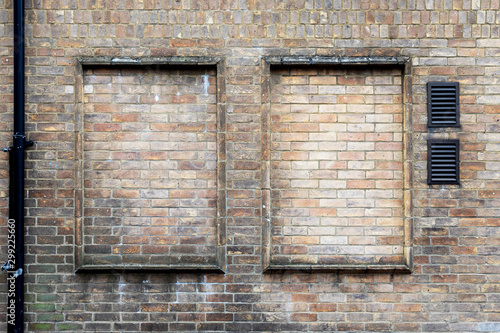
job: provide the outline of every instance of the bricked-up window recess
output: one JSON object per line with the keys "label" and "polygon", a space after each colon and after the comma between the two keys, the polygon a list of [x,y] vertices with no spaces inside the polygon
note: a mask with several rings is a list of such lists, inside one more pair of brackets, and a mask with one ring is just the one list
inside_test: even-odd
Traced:
{"label": "bricked-up window recess", "polygon": [[405,135],[403,125],[406,114],[405,104],[409,102],[404,91],[408,87],[406,59],[392,58],[374,59],[370,58],[268,57],[263,71],[269,75],[264,81],[263,100],[266,105],[263,118],[265,122],[263,139],[264,181],[263,201],[265,224],[263,234],[263,270],[272,270],[409,270],[411,263],[410,234],[411,221],[406,221],[403,214],[409,193],[405,189],[405,156],[412,156],[405,151]]}
{"label": "bricked-up window recess", "polygon": [[460,127],[459,110],[459,82],[429,82],[427,85],[428,107],[428,127],[432,128],[441,127]]}
{"label": "bricked-up window recess", "polygon": [[441,184],[459,184],[459,140],[428,140],[428,185]]}
{"label": "bricked-up window recess", "polygon": [[81,202],[76,211],[77,225],[75,258],[77,270],[138,269],[195,270],[222,271],[225,265],[224,239],[220,236],[225,228],[225,206],[217,201],[224,197],[225,147],[218,143],[224,142],[224,122],[219,101],[224,100],[223,66],[218,58],[178,58],[174,57],[153,59],[80,59],[82,66],[78,89],[82,91],[78,106],[80,118],[78,159],[82,180],[77,186],[77,202]]}

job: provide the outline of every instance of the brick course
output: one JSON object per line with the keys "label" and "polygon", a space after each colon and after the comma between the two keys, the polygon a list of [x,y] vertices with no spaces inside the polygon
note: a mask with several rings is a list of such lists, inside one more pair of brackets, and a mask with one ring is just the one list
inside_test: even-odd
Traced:
{"label": "brick course", "polygon": [[[188,1],[29,1],[26,3],[27,135],[36,145],[27,151],[26,192],[26,332],[250,332],[499,332],[499,224],[500,103],[499,94],[500,1],[496,0],[394,0]],[[12,1],[0,1],[0,139],[6,148],[12,138]],[[461,128],[427,129],[427,81],[460,81]],[[460,139],[461,185],[427,185],[427,139]],[[408,266],[407,272],[359,264],[359,271],[337,269],[322,263],[322,255],[338,264],[354,256],[332,257],[329,247],[348,250],[372,263],[390,250],[392,265],[402,256]],[[8,159],[5,153],[0,160],[1,253],[7,254]],[[178,232],[182,211],[167,211],[176,205],[193,212],[199,224],[189,224],[189,231]],[[187,261],[192,266],[215,262],[223,270],[188,272],[178,267]],[[135,215],[130,202],[146,204],[139,209],[145,225],[130,226],[125,223]],[[292,263],[300,269],[262,271],[278,261]],[[172,256],[171,249],[187,245],[186,251],[211,255]],[[107,260],[100,272],[77,272],[82,260],[94,268]],[[127,252],[135,252],[136,271],[122,271],[129,257]],[[1,283],[0,312],[6,313],[7,283]],[[155,139],[170,149],[152,149],[144,135]],[[127,176],[123,167],[134,162],[138,166]],[[97,251],[102,250],[123,253],[110,258]],[[83,58],[100,61],[99,65],[82,65]],[[116,84],[120,77],[144,82]],[[378,64],[380,58],[395,60],[392,66]],[[6,331],[5,317],[0,316],[0,331]],[[165,80],[156,85],[151,82],[155,74]],[[140,268],[170,268],[154,273]],[[173,112],[152,112],[159,105]],[[293,211],[307,213],[307,218],[289,214]],[[318,191],[327,191],[326,198],[317,198]],[[140,59],[140,64],[130,65],[131,58]],[[400,58],[409,59],[401,70]],[[312,256],[314,247],[323,252]],[[95,141],[80,139],[90,135]],[[321,150],[327,142],[331,150]]]}

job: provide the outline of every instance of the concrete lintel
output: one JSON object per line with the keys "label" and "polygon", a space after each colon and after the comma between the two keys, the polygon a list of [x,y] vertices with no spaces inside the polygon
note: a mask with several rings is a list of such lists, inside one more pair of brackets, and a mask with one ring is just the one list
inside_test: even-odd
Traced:
{"label": "concrete lintel", "polygon": [[263,58],[266,62],[272,65],[403,65],[408,62],[411,58],[403,56],[367,56],[351,57],[343,56],[325,57],[316,56],[312,57],[300,56],[272,56]]}
{"label": "concrete lintel", "polygon": [[173,56],[171,57],[146,57],[140,58],[118,57],[82,57],[78,59],[81,65],[86,65],[160,65],[216,65],[223,59],[218,57],[187,57]]}

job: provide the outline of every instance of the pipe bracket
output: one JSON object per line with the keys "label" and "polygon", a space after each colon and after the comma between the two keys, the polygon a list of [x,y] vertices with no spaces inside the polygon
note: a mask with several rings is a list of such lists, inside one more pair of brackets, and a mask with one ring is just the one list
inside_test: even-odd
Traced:
{"label": "pipe bracket", "polygon": [[26,136],[25,135],[15,134],[13,137],[13,147],[10,147],[10,149],[24,149],[28,147],[33,146],[34,142],[31,140],[26,140]]}

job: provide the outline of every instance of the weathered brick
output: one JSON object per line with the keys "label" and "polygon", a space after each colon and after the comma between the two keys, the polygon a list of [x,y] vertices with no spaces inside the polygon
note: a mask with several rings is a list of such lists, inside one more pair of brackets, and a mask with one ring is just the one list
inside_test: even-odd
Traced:
{"label": "weathered brick", "polygon": [[[26,6],[27,137],[37,143],[27,150],[26,196],[26,331],[89,331],[334,332],[498,332],[498,232],[498,166],[500,159],[498,65],[498,1],[264,1],[166,1],[91,2],[43,1]],[[0,4],[0,34],[4,39],[0,63],[0,112],[4,147],[11,146],[13,100],[12,5],[5,1]],[[426,185],[426,139],[461,139],[461,185]],[[426,82],[460,82],[460,128],[427,128]],[[192,269],[215,261],[215,255],[226,264],[225,273],[136,271],[132,273],[113,270],[75,274],[74,238],[83,245],[84,264],[121,268],[173,268],[189,262]],[[8,188],[8,154],[0,161],[2,244],[7,244]],[[389,267],[386,272],[314,272],[315,268],[327,270],[343,265]],[[261,272],[271,263],[308,272]],[[406,66],[379,65],[380,57],[399,61],[408,56]],[[409,264],[414,253],[412,274],[395,273],[391,268]],[[80,74],[81,57],[92,57],[102,65],[84,65]],[[0,331],[8,331],[4,320]]]}
{"label": "weathered brick", "polygon": [[[203,216],[198,222],[205,221],[196,227],[209,236],[214,234],[213,217],[208,219],[203,208],[213,207],[207,196],[200,193],[200,198],[196,201],[186,201],[166,200],[161,198],[198,198],[198,191],[215,190],[215,173],[206,173],[205,171],[215,170],[215,135],[199,142],[195,134],[191,135],[181,133],[201,131],[215,122],[213,106],[216,102],[209,84],[214,83],[212,73],[203,70],[199,71],[189,69],[182,73],[178,71],[165,71],[160,76],[149,73],[143,69],[133,69],[119,68],[106,70],[89,70],[84,73],[84,89],[89,102],[85,105],[87,110],[85,115],[89,126],[94,121],[106,120],[92,117],[103,112],[112,113],[108,123],[98,123],[85,128],[92,128],[95,134],[111,131],[120,132],[114,139],[121,143],[121,149],[118,145],[113,153],[113,161],[96,160],[91,154],[105,148],[98,144],[88,145],[84,149],[92,159],[91,169],[84,170],[84,176],[90,177],[85,190],[85,197],[99,198],[112,196],[116,201],[87,200],[84,205],[97,207],[101,201],[104,205],[131,206],[136,209],[121,210],[122,227],[126,226],[131,217],[141,216],[141,220],[130,223],[143,226],[142,232],[152,236],[158,234],[155,228],[147,228],[144,219],[163,216],[168,218],[169,212],[179,220],[188,217]],[[165,181],[171,180],[200,179],[197,190],[151,190],[151,179],[159,178],[161,174]],[[174,246],[185,243],[206,245],[210,237],[197,237],[195,243],[181,236],[176,242],[173,237],[150,239],[152,245],[166,244]],[[117,104],[113,108],[103,109],[98,96],[111,93]],[[143,237],[142,241],[144,253],[151,254],[165,255],[169,253],[168,247],[155,249],[147,246]],[[175,111],[179,107],[172,103],[191,103],[192,113],[186,114]],[[116,186],[91,182],[93,177],[117,179]],[[130,248],[116,247],[115,253],[136,253],[140,256],[142,249],[136,247]],[[151,144],[136,146],[136,142],[141,140],[146,142],[155,140]],[[161,233],[170,234],[169,227],[162,229]],[[119,236],[111,243],[118,244],[122,241]],[[168,111],[167,116],[155,113],[159,111]],[[89,233],[83,229],[84,241]],[[167,92],[151,96],[151,92]],[[196,91],[200,93],[199,97],[190,94]],[[192,152],[180,154],[178,150]],[[176,82],[175,89],[168,89]],[[133,168],[138,171],[122,171]],[[179,258],[179,263],[188,261]],[[196,87],[204,82],[206,86]],[[168,121],[172,122],[167,124],[159,123]],[[157,111],[157,106],[164,109]],[[150,125],[153,132],[148,132]],[[118,225],[113,225],[115,232]],[[94,237],[94,244],[99,241]],[[124,125],[113,124],[118,122]],[[96,170],[100,172],[97,177]]]}
{"label": "weathered brick", "polygon": [[[278,71],[270,77],[274,84],[271,89],[271,118],[274,122],[271,131],[278,130],[272,134],[274,138],[271,154],[278,160],[283,161],[281,169],[300,169],[308,172],[282,172],[271,168],[271,184],[285,184],[284,180],[290,181],[290,185],[303,193],[302,197],[312,199],[293,199],[291,203],[294,208],[304,207],[309,209],[283,209],[282,216],[317,216],[321,218],[338,215],[353,216],[364,213],[350,209],[339,210],[331,207],[346,207],[330,200],[317,201],[311,198],[317,187],[333,190],[333,196],[347,199],[347,207],[374,207],[374,201],[354,199],[366,196],[365,190],[372,190],[378,186],[374,179],[366,179],[367,175],[364,170],[374,173],[375,165],[384,162],[380,169],[402,170],[402,163],[397,160],[391,162],[378,160],[381,155],[374,155],[372,160],[365,160],[365,152],[375,149],[401,153],[402,149],[401,142],[376,142],[384,138],[392,141],[395,135],[401,138],[396,132],[378,138],[373,132],[375,128],[374,124],[358,124],[367,121],[369,114],[374,112],[374,105],[369,102],[342,109],[335,108],[327,109],[324,104],[316,105],[317,101],[311,100],[308,104],[295,98],[296,94],[338,94],[337,103],[352,103],[357,98],[356,103],[365,103],[365,96],[373,95],[377,87],[372,86],[375,82],[384,81],[388,88],[398,82],[390,73],[371,73],[369,69],[363,72],[372,74],[373,80],[367,80],[355,70],[344,71],[341,75],[318,73],[327,70],[320,67],[315,71],[315,67],[302,70],[292,70],[290,77]],[[342,244],[347,247],[357,243],[355,239],[322,237],[321,244]],[[275,253],[276,257],[288,254],[293,262],[294,254],[304,254],[304,248],[275,247],[287,252]],[[378,117],[372,121],[379,122],[385,114],[402,113],[402,108],[377,108]],[[292,238],[292,244],[317,244],[318,240],[312,237],[296,236]],[[377,93],[387,96],[390,102],[397,100],[396,95],[401,93],[400,89],[386,89]],[[376,200],[380,207],[402,207],[402,201]],[[341,170],[335,171],[318,170],[318,162],[331,161],[331,166]],[[277,209],[287,201],[286,191],[282,191],[279,200],[274,200]],[[341,187],[363,189],[358,191],[344,191]],[[394,178],[396,174],[389,172],[383,179]],[[348,180],[341,183],[330,180],[335,178]],[[365,132],[369,132],[371,141],[366,141]],[[336,163],[338,159],[347,160],[344,164]],[[327,127],[334,122],[337,130]],[[320,228],[316,228],[314,233],[321,235]],[[389,210],[388,215],[400,214]],[[387,121],[394,122],[392,115]],[[328,230],[325,226],[323,233],[327,234]],[[311,179],[320,179],[319,184]],[[300,134],[306,131],[307,137]],[[309,87],[303,84],[309,81]],[[339,97],[346,97],[345,102]],[[286,110],[284,105],[291,105]],[[305,260],[297,256],[297,260]],[[319,89],[313,89],[319,84]],[[392,153],[393,158],[399,158]],[[291,145],[285,145],[291,141]],[[286,163],[291,160],[291,164]]]}

